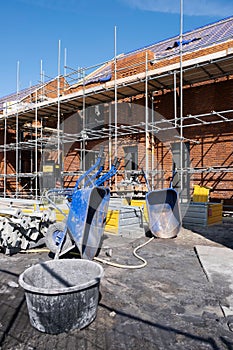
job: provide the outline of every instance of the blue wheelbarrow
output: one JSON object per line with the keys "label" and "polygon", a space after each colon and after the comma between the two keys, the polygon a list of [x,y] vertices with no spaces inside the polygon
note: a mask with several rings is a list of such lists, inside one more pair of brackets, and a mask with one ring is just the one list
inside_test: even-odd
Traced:
{"label": "blue wheelbarrow", "polygon": [[173,180],[175,173],[173,170],[173,173],[169,188],[151,191],[146,177],[145,177],[148,189],[148,193],[146,195],[146,203],[148,215],[149,223],[149,228],[152,234],[157,237],[162,238],[173,238],[177,236],[180,230],[182,223],[180,209],[178,192],[173,188]]}
{"label": "blue wheelbarrow", "polygon": [[[74,189],[52,189],[47,192],[46,197],[50,203],[64,215],[64,214],[51,198],[51,195],[62,195],[68,197],[69,213],[65,222],[56,222],[48,228],[45,238],[47,247],[54,253],[56,258],[68,252],[77,245],[81,258],[92,260],[96,254],[99,247],[102,235],[104,230],[110,198],[110,192],[109,188],[103,186],[106,181],[116,174],[119,163],[118,159],[115,159],[110,170],[106,173],[101,175],[103,168],[103,156],[100,154],[95,164],[77,180]],[[98,169],[94,175],[90,175],[96,168]],[[81,181],[84,183],[82,188],[80,188]]]}

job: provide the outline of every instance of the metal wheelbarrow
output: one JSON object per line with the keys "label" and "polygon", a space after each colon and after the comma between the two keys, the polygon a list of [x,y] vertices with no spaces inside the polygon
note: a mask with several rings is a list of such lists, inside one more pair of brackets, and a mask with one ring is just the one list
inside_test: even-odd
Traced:
{"label": "metal wheelbarrow", "polygon": [[181,217],[178,192],[173,188],[173,180],[175,173],[173,170],[172,181],[171,179],[170,188],[167,188],[159,190],[150,191],[147,179],[146,180],[149,191],[146,195],[146,204],[148,213],[149,225],[150,230],[153,235],[160,238],[173,238],[177,236],[180,230],[182,221]]}
{"label": "metal wheelbarrow", "polygon": [[[53,189],[48,191],[46,197],[52,205],[60,211],[61,211],[50,198],[52,194],[65,195],[69,200],[69,212],[66,222],[56,222],[48,228],[45,239],[47,247],[54,253],[56,258],[66,253],[77,245],[81,258],[92,260],[94,257],[99,247],[102,235],[104,230],[110,197],[110,192],[109,188],[103,186],[104,182],[116,174],[119,165],[119,161],[115,159],[111,168],[107,173],[100,176],[103,166],[103,156],[100,154],[95,164],[84,174],[78,179],[74,189]],[[100,167],[94,175],[90,176],[90,174],[94,169]],[[78,188],[83,180],[84,182],[84,188]]]}

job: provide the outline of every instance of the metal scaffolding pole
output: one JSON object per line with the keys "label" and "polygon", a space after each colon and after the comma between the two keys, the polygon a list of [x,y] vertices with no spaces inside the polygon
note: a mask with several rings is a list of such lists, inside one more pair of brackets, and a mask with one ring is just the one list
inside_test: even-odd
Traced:
{"label": "metal scaffolding pole", "polygon": [[154,127],[154,97],[152,92],[152,110],[151,123],[152,127],[151,134],[152,151],[151,162],[152,178],[152,183],[151,187],[153,191],[154,189],[154,175],[155,161],[154,156],[155,158],[155,149],[154,145],[155,139],[153,125]]}
{"label": "metal scaffolding pole", "polygon": [[177,95],[176,91],[177,87],[176,71],[174,71],[174,113],[175,127],[177,127]]}
{"label": "metal scaffolding pole", "polygon": [[181,179],[180,184],[181,197],[182,199],[183,186],[184,188],[183,179],[183,59],[182,55],[183,45],[182,40],[183,42],[183,0],[180,0],[180,181]]}
{"label": "metal scaffolding pole", "polygon": [[83,123],[82,144],[82,169],[85,173],[86,168],[85,161],[85,146],[86,134],[85,129],[86,113],[85,104],[86,106],[85,95],[85,71],[84,68],[82,72],[83,76],[83,99],[82,104],[83,102],[82,111]]}
{"label": "metal scaffolding pole", "polygon": [[57,125],[57,140],[58,138],[57,145],[57,162],[60,166],[60,65],[61,47],[61,42],[59,39],[58,46],[58,71],[57,88]]}
{"label": "metal scaffolding pole", "polygon": [[4,198],[6,197],[6,193],[7,179],[7,153],[6,149],[7,139],[7,117],[5,117],[4,122]]}
{"label": "metal scaffolding pole", "polygon": [[[109,151],[109,156],[108,154],[109,158],[108,160],[109,162],[109,169],[111,168],[112,162],[112,125],[111,127],[112,123],[112,114],[111,105],[109,102],[109,147],[108,145]],[[110,181],[111,183],[111,178]]]}
{"label": "metal scaffolding pole", "polygon": [[42,162],[43,147],[43,140],[42,142],[43,138],[43,120],[41,116],[40,123],[40,127],[41,125],[40,130],[40,139],[41,137],[40,146],[41,156],[41,160]]}
{"label": "metal scaffolding pole", "polygon": [[38,139],[37,141],[38,135],[37,129],[38,125],[38,108],[37,104],[38,96],[38,90],[36,90],[36,100],[35,117],[35,198],[37,201],[38,197]]}
{"label": "metal scaffolding pole", "polygon": [[148,180],[149,178],[149,140],[148,121],[148,54],[146,51],[145,68],[145,136],[146,158],[146,166],[145,164],[146,170],[146,176]]}
{"label": "metal scaffolding pole", "polygon": [[66,78],[67,72],[67,48],[65,48],[64,51],[64,78]]}
{"label": "metal scaffolding pole", "polygon": [[19,159],[18,160],[19,150],[19,117],[18,113],[19,107],[19,78],[20,80],[19,71],[19,60],[17,63],[17,100],[16,109],[17,107],[16,116],[16,156],[15,160],[16,162],[15,168],[16,174],[15,178],[16,180],[16,198],[18,198],[18,194],[19,186],[18,182],[19,176],[18,178],[19,167],[19,163],[18,165]]}
{"label": "metal scaffolding pole", "polygon": [[43,100],[44,94],[44,77],[43,66],[43,62],[41,59],[41,70],[40,74],[41,80],[41,93],[40,91],[41,96],[41,100]]}
{"label": "metal scaffolding pole", "polygon": [[[19,183],[18,185],[19,175],[19,124],[18,120],[19,120],[18,116],[18,112],[17,110],[16,117],[16,164],[15,169],[16,175],[15,180],[16,178],[16,198],[18,197]],[[18,105],[18,102],[17,103]]]}
{"label": "metal scaffolding pole", "polygon": [[[114,32],[114,97],[115,101],[114,108],[115,128],[115,137],[114,135],[115,143],[115,155],[113,156],[117,157],[117,144],[118,138],[117,131],[118,117],[117,112],[118,114],[117,103],[117,29],[115,25]],[[117,187],[117,175],[115,175],[115,187]]]}
{"label": "metal scaffolding pole", "polygon": [[[31,148],[30,153],[31,157],[30,168],[30,172],[32,175],[33,171],[33,148]],[[31,194],[33,194],[33,179],[31,176],[30,181],[30,186]],[[33,143],[33,140],[32,129],[30,133],[31,139],[31,143]]]}

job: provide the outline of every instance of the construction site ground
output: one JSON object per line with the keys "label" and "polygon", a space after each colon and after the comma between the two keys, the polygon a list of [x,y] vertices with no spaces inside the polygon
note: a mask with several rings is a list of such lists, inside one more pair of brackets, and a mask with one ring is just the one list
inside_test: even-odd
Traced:
{"label": "construction site ground", "polygon": [[[9,257],[0,252],[0,349],[28,350],[39,349],[66,349],[105,350],[130,349],[139,350],[153,349],[176,350],[233,349],[233,313],[231,317],[231,297],[233,293],[233,287],[225,277],[233,272],[233,260],[224,260],[224,250],[220,262],[216,256],[215,263],[218,273],[204,268],[202,259],[198,255],[198,246],[202,253],[210,247],[222,248],[228,252],[233,252],[233,221],[229,218],[224,218],[223,223],[205,228],[193,229],[193,230],[182,228],[177,238],[171,239],[155,239],[137,252],[147,260],[147,266],[141,269],[122,269],[110,266],[104,265],[104,276],[101,281],[100,290],[100,299],[95,320],[86,328],[56,335],[41,333],[30,325],[24,291],[18,284],[18,276],[28,267],[39,262],[52,259],[51,255],[46,252],[25,254],[19,253]],[[110,235],[104,237],[103,244],[99,257],[123,264],[141,264],[132,254],[133,249],[140,244],[147,241],[149,237],[129,238]],[[107,256],[110,252],[112,248],[112,257]],[[224,314],[224,308],[230,312]]]}

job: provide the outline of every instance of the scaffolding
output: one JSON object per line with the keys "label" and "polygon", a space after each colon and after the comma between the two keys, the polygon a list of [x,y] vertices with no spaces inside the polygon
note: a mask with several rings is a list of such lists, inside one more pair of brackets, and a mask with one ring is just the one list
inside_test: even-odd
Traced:
{"label": "scaffolding", "polygon": [[[22,179],[27,179],[28,192],[26,197],[39,199],[39,181],[43,174],[39,162],[43,157],[44,149],[48,147],[57,153],[57,162],[60,166],[62,176],[79,176],[85,168],[68,172],[64,167],[64,148],[66,144],[76,143],[80,144],[80,155],[84,155],[86,151],[86,143],[97,140],[108,140],[108,161],[110,165],[113,153],[117,154],[119,140],[134,135],[145,135],[145,166],[146,174],[154,187],[154,176],[156,172],[154,161],[154,140],[167,132],[177,131],[173,135],[173,142],[179,142],[182,148],[185,141],[197,142],[184,137],[184,131],[189,128],[206,127],[223,123],[227,124],[233,121],[233,106],[226,110],[215,111],[194,115],[178,115],[177,111],[179,106],[177,99],[177,91],[183,101],[182,91],[186,89],[204,84],[232,79],[233,75],[233,18],[168,40],[125,55],[117,55],[116,50],[114,59],[90,67],[75,69],[65,66],[65,75],[60,75],[60,62],[58,66],[58,76],[46,82],[42,79],[41,83],[33,87],[20,91],[0,100],[0,127],[3,136],[0,151],[3,161],[0,177],[2,185],[4,198],[8,197],[8,180],[15,181],[15,193],[9,193],[15,198],[21,197],[24,187],[19,185]],[[125,123],[120,123],[118,104],[125,100],[129,100],[136,96],[143,96],[145,103],[144,115],[139,122],[129,125]],[[158,118],[154,113],[154,104],[156,96],[165,91],[174,92],[174,110],[173,117],[168,119]],[[86,122],[86,108],[108,104],[109,122],[94,128],[89,126],[96,122]],[[185,173],[225,172],[229,173],[233,172],[233,166],[216,165],[192,168],[184,166],[181,161],[180,172]],[[63,130],[62,124],[66,118],[78,112],[82,114],[83,124],[77,132],[70,133]],[[130,62],[122,66],[121,62],[139,53],[143,53],[138,62]],[[25,172],[22,165],[22,158],[26,152],[30,164]],[[217,48],[205,54],[199,51],[213,45]],[[10,159],[15,163],[15,169],[10,169]],[[190,56],[194,51],[197,55]],[[115,185],[117,189],[117,178]]]}

